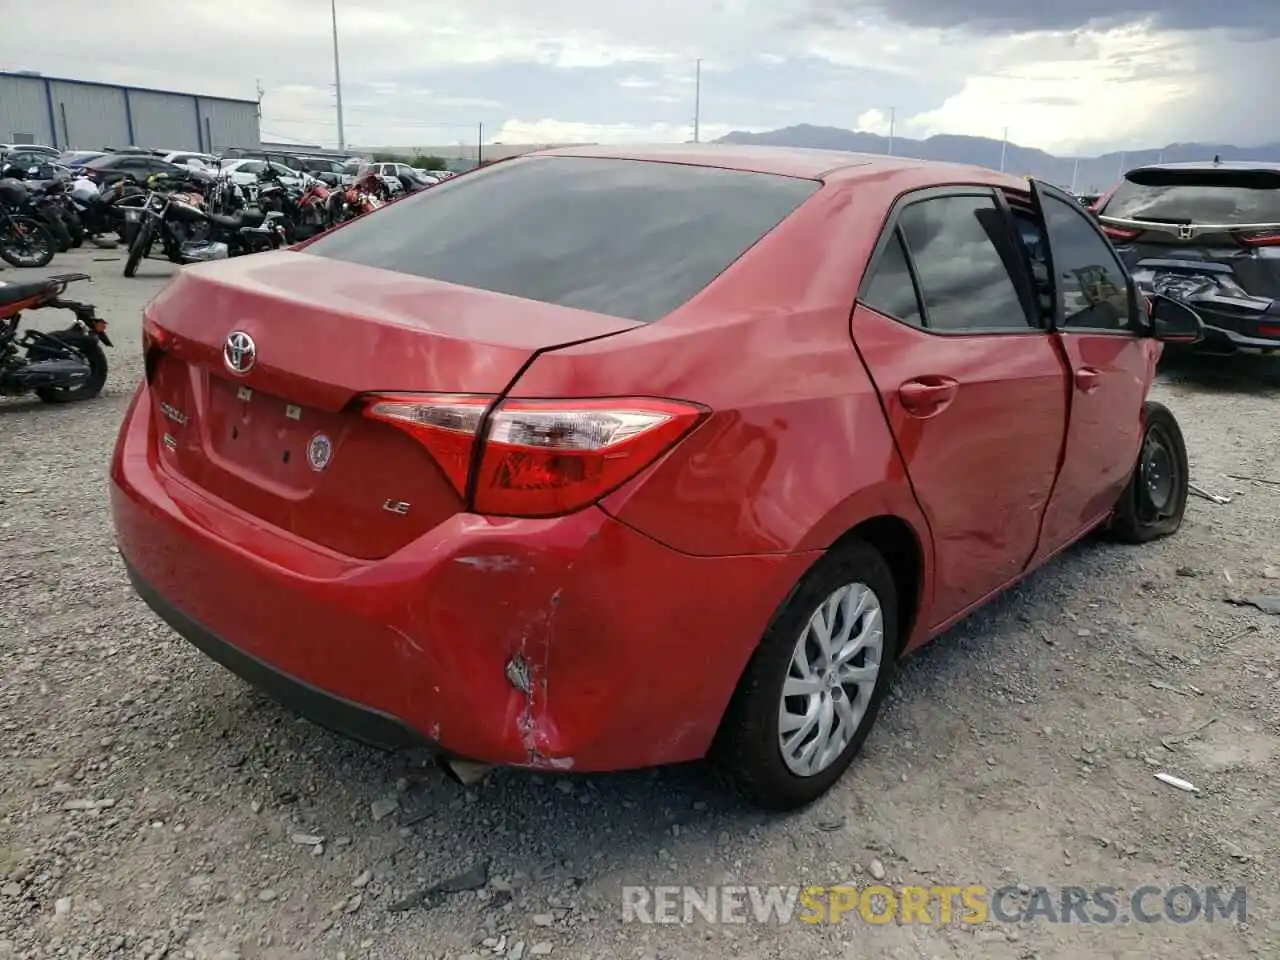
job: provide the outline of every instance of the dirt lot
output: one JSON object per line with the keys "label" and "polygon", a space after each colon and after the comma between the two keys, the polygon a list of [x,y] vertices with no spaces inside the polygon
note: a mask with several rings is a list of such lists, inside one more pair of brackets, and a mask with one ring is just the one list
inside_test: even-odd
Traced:
{"label": "dirt lot", "polygon": [[[863,958],[1280,958],[1280,618],[1227,600],[1280,591],[1280,360],[1178,364],[1156,389],[1184,423],[1198,484],[1233,498],[1225,506],[1194,498],[1181,534],[1147,549],[1086,543],[931,646],[908,666],[864,754],[841,785],[813,810],[773,819],[734,806],[698,767],[604,777],[558,778],[505,771],[466,791],[430,767],[355,747],[280,710],[172,634],[132,595],[112,546],[105,471],[118,422],[139,372],[139,311],[170,270],[155,263],[127,282],[113,253],[60,257],[58,270],[88,268],[100,281],[86,292],[114,324],[113,378],[100,401],[63,410],[15,400],[0,407],[0,958],[460,958]],[[1024,905],[1037,888],[1114,886],[1126,893],[1142,885],[1247,888],[1248,922],[999,923],[868,924],[854,915],[838,925],[746,924],[647,926],[622,922],[623,884],[866,883],[883,875],[889,884],[1016,886]],[[408,907],[415,891],[470,870],[473,889]],[[1156,780],[1159,771],[1191,781],[1200,791],[1188,794]]]}

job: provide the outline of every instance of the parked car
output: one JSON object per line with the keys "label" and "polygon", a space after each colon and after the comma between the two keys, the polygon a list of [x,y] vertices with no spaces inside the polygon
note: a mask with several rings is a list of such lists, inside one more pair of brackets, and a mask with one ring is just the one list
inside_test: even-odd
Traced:
{"label": "parked car", "polygon": [[173,151],[166,154],[162,157],[166,162],[181,166],[189,166],[201,169],[213,170],[219,166],[217,160],[210,154],[182,151]]}
{"label": "parked car", "polygon": [[1242,349],[1273,351],[1280,347],[1280,163],[1213,162],[1147,165],[1132,170],[1094,206],[1102,225],[1141,288],[1171,295],[1189,303],[1204,319],[1207,334],[1199,350],[1230,354]]}
{"label": "parked car", "polygon": [[183,175],[190,169],[168,163],[161,158],[148,153],[110,153],[86,162],[79,169],[87,176],[92,179],[102,188],[130,175],[141,182],[156,174],[164,174],[175,177]]}
{"label": "parked car", "polygon": [[222,172],[228,175],[238,186],[252,186],[257,184],[262,176],[270,170],[274,171],[284,185],[301,187],[303,182],[303,173],[274,162],[251,159],[224,159],[221,164]]}
{"label": "parked car", "polygon": [[0,144],[0,157],[15,151],[22,151],[42,154],[46,162],[57,158],[61,151],[54,147],[38,144]]}
{"label": "parked car", "polygon": [[63,153],[58,157],[57,162],[71,169],[77,169],[83,166],[86,162],[108,155],[103,151],[71,150]]}
{"label": "parked car", "polygon": [[112,506],[118,545],[138,594],[176,630],[219,662],[317,720],[378,746],[430,745],[450,759],[585,773],[713,757],[745,795],[767,808],[796,808],[829,790],[865,741],[899,660],[1093,530],[1139,544],[1177,531],[1188,497],[1187,452],[1174,415],[1146,399],[1163,341],[1198,337],[1195,312],[1157,295],[1149,312],[1096,222],[1065,192],[989,170],[833,152],[709,146],[565,149],[508,160],[409,197],[295,249],[184,268],[150,304],[144,318],[145,377],[126,414],[112,462]]}

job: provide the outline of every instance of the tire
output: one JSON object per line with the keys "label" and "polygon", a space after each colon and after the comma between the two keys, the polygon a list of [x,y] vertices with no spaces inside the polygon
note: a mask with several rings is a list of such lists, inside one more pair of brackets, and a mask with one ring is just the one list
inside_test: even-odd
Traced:
{"label": "tire", "polygon": [[42,387],[35,389],[36,396],[42,401],[50,404],[63,404],[89,400],[98,396],[106,384],[108,373],[108,360],[101,344],[94,338],[75,329],[69,329],[50,335],[73,346],[84,355],[90,366],[90,375],[86,381],[76,388]]}
{"label": "tire", "polygon": [[64,212],[64,221],[71,240],[71,248],[79,248],[83,246],[87,236],[87,232],[79,215],[73,211],[68,210]]}
{"label": "tire", "polygon": [[68,251],[72,245],[71,237],[59,214],[52,210],[46,209],[41,211],[40,219],[55,239],[57,246],[57,252],[62,253]]}
{"label": "tire", "polygon": [[1117,503],[1111,520],[1104,531],[1108,538],[1124,543],[1141,544],[1172,535],[1181,527],[1189,492],[1189,464],[1184,439],[1177,420],[1169,409],[1158,402],[1148,401],[1143,408],[1143,433],[1137,463],[1128,483]]}
{"label": "tire", "polygon": [[[52,261],[57,250],[57,243],[53,236],[41,222],[28,216],[12,216],[8,223],[0,221],[0,257],[13,266],[21,268],[43,268]],[[16,236],[15,231],[21,232]]]}
{"label": "tire", "polygon": [[[748,802],[771,811],[786,811],[804,807],[821,797],[840,779],[868,736],[895,673],[900,644],[896,585],[889,565],[875,548],[859,540],[836,548],[809,571],[781,607],[750,660],[727,709],[711,751],[711,760],[728,782]],[[795,674],[797,657],[818,649],[812,643],[811,622],[841,591],[867,590],[879,608],[880,637],[878,650],[874,644],[874,613],[844,625],[855,633],[867,630],[873,641],[853,656],[849,665],[864,668],[879,664],[874,676],[858,686],[851,682],[833,686],[814,679],[815,691],[783,699],[784,683]],[[840,697],[846,713],[827,713],[830,732],[841,731],[845,736],[830,746],[829,756],[807,771],[799,771],[784,755],[781,714],[785,707],[793,712],[817,702],[820,713],[839,710]],[[811,730],[800,734],[796,743],[812,745]],[[850,716],[852,729],[845,728],[842,716]]]}
{"label": "tire", "polygon": [[139,227],[129,247],[129,253],[124,268],[123,275],[127,278],[133,278],[136,274],[138,267],[152,245],[153,237],[153,226],[149,219]]}

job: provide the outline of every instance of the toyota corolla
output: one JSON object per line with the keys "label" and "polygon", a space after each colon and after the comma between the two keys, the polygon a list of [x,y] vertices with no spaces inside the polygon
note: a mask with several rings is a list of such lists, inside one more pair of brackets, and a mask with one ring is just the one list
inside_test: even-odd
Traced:
{"label": "toyota corolla", "polygon": [[145,311],[145,376],[123,422],[112,465],[114,526],[135,589],[170,625],[213,658],[313,719],[380,747],[427,746],[449,761],[583,773],[714,758],[749,799],[777,810],[812,802],[840,777],[866,738],[900,659],[1077,540],[1099,529],[1134,543],[1174,533],[1186,507],[1188,459],[1175,418],[1147,396],[1163,340],[1192,341],[1202,334],[1197,315],[1171,299],[1143,300],[1096,223],[1064,192],[987,170],[878,156],[722,146],[561,150],[507,161],[444,183],[294,249],[185,268]]}

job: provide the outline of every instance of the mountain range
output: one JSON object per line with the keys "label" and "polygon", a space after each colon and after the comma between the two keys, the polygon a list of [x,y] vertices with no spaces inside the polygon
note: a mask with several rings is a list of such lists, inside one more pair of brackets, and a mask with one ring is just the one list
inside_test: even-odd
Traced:
{"label": "mountain range", "polygon": [[[1144,150],[1110,153],[1094,157],[1058,157],[1041,150],[981,137],[958,135],[938,135],[922,140],[894,137],[891,151],[898,156],[962,163],[1000,169],[1003,148],[1005,170],[1016,175],[1032,176],[1085,194],[1105,191],[1124,170],[1148,163],[1212,160],[1216,155],[1222,159],[1280,162],[1280,143],[1247,148],[1223,144],[1179,143]],[[889,153],[890,138],[871,133],[832,127],[798,125],[761,133],[734,131],[715,142],[802,147],[880,154]]]}

